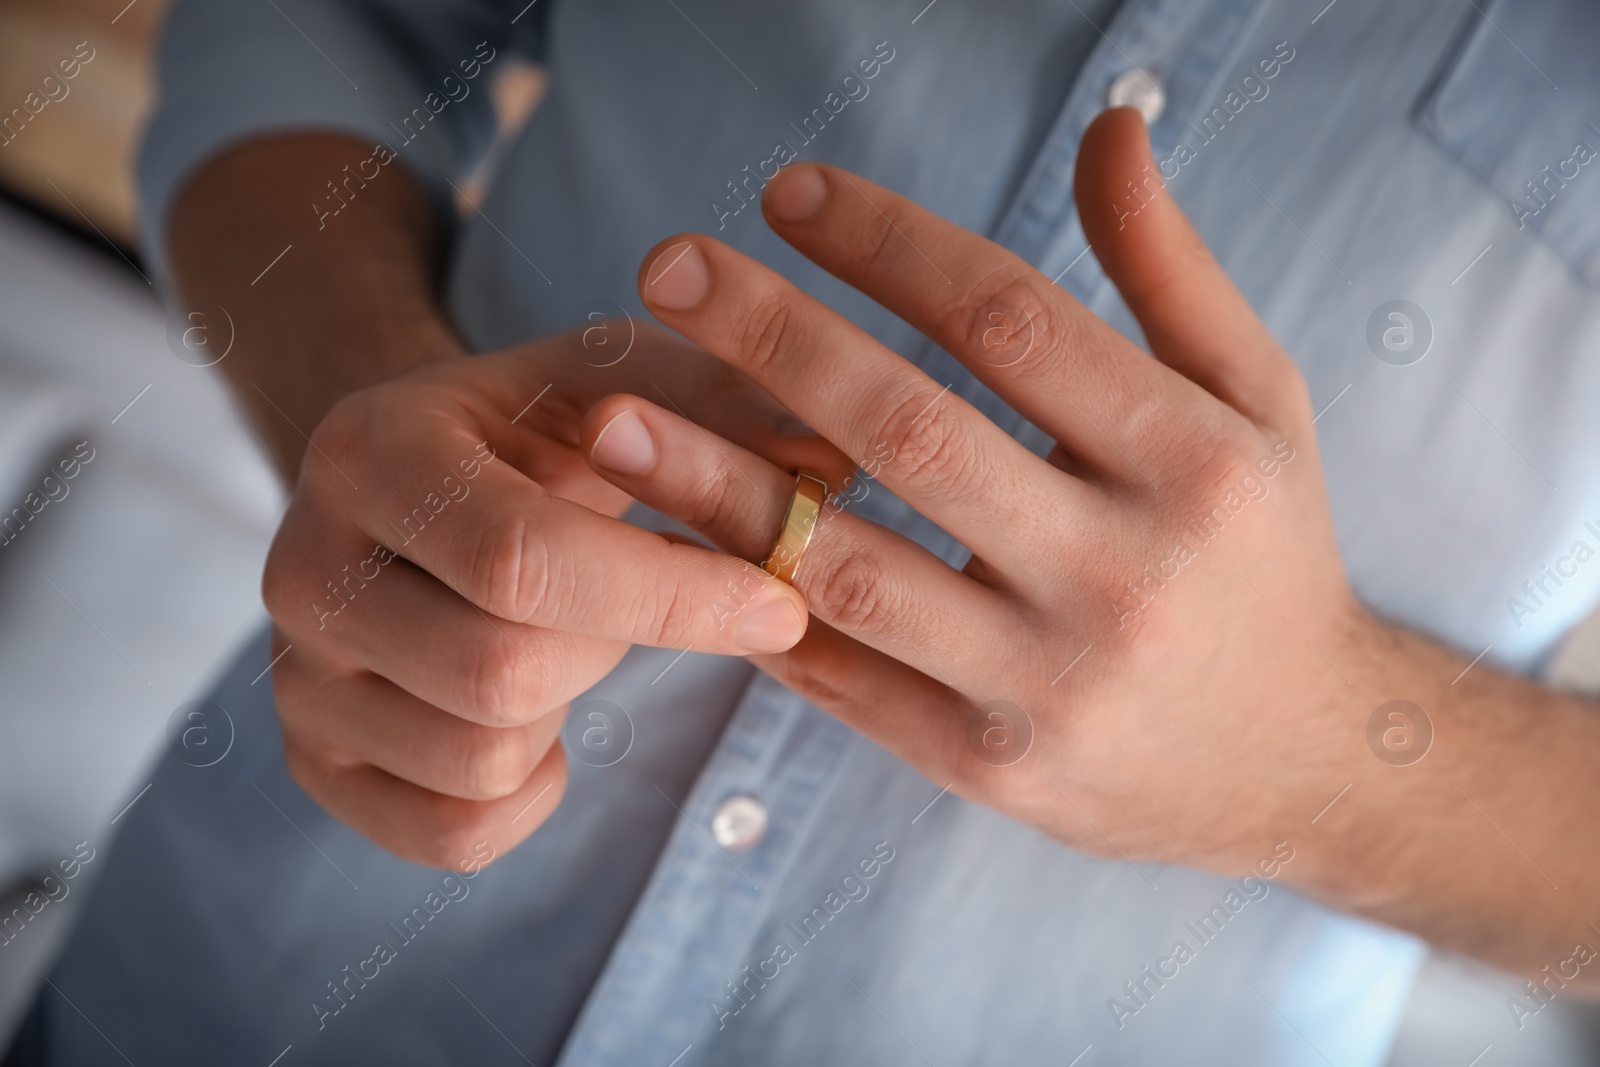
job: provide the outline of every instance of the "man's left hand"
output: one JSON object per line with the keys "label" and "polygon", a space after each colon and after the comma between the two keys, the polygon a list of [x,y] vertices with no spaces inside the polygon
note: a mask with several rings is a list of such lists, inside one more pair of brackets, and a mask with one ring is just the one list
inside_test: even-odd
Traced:
{"label": "man's left hand", "polygon": [[[1459,800],[1480,784],[1389,765],[1369,751],[1367,725],[1374,708],[1399,697],[1439,706],[1454,657],[1373,619],[1353,598],[1337,549],[1304,380],[1159,183],[1137,112],[1104,114],[1083,137],[1075,192],[1094,253],[1142,327],[1154,360],[1019,257],[885,189],[834,167],[792,164],[771,182],[762,205],[770,226],[797,249],[931,338],[1057,444],[1046,458],[1029,451],[959,396],[773,271],[707,236],[667,239],[646,258],[638,283],[645,303],[663,322],[747,374],[891,491],[973,552],[959,572],[913,541],[837,505],[852,494],[844,471],[819,471],[833,493],[795,577],[814,622],[791,652],[756,659],[767,672],[908,761],[934,782],[1095,854],[1175,862],[1237,877],[1285,844],[1300,851],[1290,879],[1324,898],[1431,933],[1438,925],[1414,913],[1430,872],[1395,859],[1419,839],[1452,826],[1480,828],[1485,855],[1502,846]],[[795,489],[795,475],[638,397],[612,396],[588,415],[582,446],[598,469],[630,495],[689,523],[726,550],[758,563],[768,556]],[[601,429],[626,412],[642,420],[656,446],[648,466],[614,454]],[[1407,827],[1392,817],[1406,772],[1438,811]],[[1507,883],[1446,922],[1488,922]],[[1524,943],[1514,955],[1532,960],[1564,934]],[[1349,787],[1343,810],[1313,823]],[[1130,181],[1146,202],[1130,214]],[[1398,657],[1410,673],[1374,666]],[[1515,884],[1544,888],[1526,869]]]}

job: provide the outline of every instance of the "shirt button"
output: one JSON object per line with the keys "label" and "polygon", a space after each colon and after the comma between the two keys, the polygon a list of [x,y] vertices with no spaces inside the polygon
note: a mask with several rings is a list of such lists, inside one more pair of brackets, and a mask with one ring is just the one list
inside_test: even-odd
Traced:
{"label": "shirt button", "polygon": [[767,811],[759,801],[750,796],[740,795],[726,799],[718,806],[711,821],[712,836],[720,847],[733,850],[746,850],[758,843],[764,835],[768,821]]}
{"label": "shirt button", "polygon": [[1165,102],[1164,92],[1157,80],[1143,70],[1135,68],[1127,71],[1115,79],[1108,90],[1107,99],[1108,107],[1133,107],[1141,113],[1147,125],[1153,124],[1163,111]]}

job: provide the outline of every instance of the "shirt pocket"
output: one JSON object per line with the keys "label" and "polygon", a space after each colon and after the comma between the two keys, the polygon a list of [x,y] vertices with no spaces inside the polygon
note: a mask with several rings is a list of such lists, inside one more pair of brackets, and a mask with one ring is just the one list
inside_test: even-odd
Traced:
{"label": "shirt pocket", "polygon": [[1600,65],[1594,49],[1600,40],[1600,5],[1588,0],[1489,0],[1474,7],[1439,75],[1421,97],[1416,114],[1418,125],[1498,196],[1520,230],[1537,233],[1590,285],[1600,285]]}

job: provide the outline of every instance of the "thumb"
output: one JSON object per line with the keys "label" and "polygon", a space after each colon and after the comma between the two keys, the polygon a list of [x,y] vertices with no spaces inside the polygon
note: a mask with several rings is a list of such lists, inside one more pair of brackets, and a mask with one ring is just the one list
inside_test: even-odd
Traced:
{"label": "thumb", "polygon": [[1138,111],[1119,107],[1100,114],[1082,137],[1075,176],[1076,201],[1085,233],[1102,266],[1140,324],[1156,357],[1257,423],[1283,429],[1309,416],[1309,403],[1297,369],[1268,332],[1169,194],[1150,150],[1147,129]]}

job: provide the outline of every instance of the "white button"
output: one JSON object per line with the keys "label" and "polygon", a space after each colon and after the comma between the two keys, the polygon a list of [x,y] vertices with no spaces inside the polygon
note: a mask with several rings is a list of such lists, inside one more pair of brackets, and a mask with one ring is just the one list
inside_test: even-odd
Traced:
{"label": "white button", "polygon": [[1154,77],[1139,69],[1131,69],[1116,78],[1110,86],[1107,96],[1108,107],[1133,107],[1141,113],[1147,125],[1153,124],[1163,111],[1165,102],[1164,91]]}
{"label": "white button", "polygon": [[767,827],[768,818],[766,808],[753,797],[740,795],[728,798],[717,807],[711,822],[713,838],[720,847],[735,850],[744,850],[752,847],[761,840]]}

